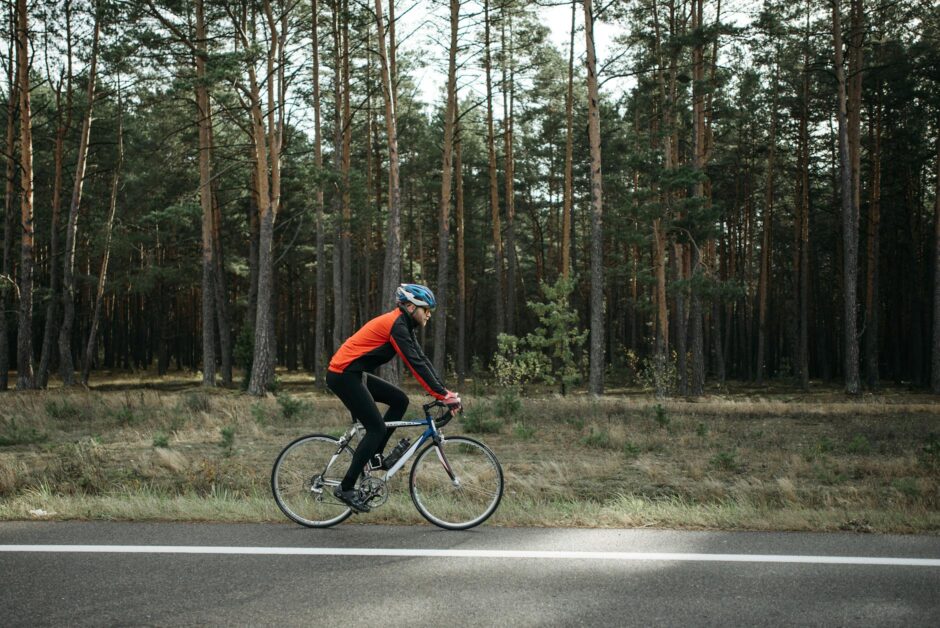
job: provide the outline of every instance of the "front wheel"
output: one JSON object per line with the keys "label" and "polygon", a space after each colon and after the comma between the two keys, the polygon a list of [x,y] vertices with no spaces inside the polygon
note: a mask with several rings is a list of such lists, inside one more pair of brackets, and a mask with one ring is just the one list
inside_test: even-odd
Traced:
{"label": "front wheel", "polygon": [[441,445],[431,444],[419,453],[412,467],[409,481],[411,497],[418,511],[430,522],[445,529],[458,530],[472,528],[488,519],[499,505],[503,492],[503,473],[496,456],[483,444],[473,439],[459,436],[446,438]]}
{"label": "front wheel", "polygon": [[299,438],[287,445],[278,457],[272,469],[271,480],[272,491],[277,504],[284,514],[297,523],[309,527],[327,527],[338,524],[348,518],[353,513],[346,505],[338,501],[332,494],[335,487],[339,485],[352,461],[352,449],[347,445],[341,447],[338,439],[325,435],[315,434]]}

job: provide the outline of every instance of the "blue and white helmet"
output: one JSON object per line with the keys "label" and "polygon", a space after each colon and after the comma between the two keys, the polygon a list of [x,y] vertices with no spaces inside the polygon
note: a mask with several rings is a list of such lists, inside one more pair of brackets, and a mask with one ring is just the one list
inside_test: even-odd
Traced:
{"label": "blue and white helmet", "polygon": [[425,286],[418,284],[401,284],[396,291],[396,299],[399,304],[410,303],[420,307],[426,307],[432,310],[436,309],[436,299],[432,291]]}

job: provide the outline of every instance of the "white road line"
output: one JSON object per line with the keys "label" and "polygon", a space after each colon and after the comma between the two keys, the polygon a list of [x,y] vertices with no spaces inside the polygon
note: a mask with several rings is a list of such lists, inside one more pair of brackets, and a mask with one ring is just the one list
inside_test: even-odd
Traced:
{"label": "white road line", "polygon": [[145,545],[0,545],[0,553],[101,553],[255,555],[294,556],[369,556],[392,557],[537,559],[566,560],[713,562],[779,563],[940,567],[940,559],[929,559],[894,557],[875,557],[751,554],[707,554],[687,553],[506,550],[406,549],[380,548],[279,547],[175,546]]}

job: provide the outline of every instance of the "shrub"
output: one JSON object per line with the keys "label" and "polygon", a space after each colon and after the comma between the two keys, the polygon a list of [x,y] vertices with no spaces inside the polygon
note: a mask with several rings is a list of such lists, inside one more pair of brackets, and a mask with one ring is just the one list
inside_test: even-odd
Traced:
{"label": "shrub", "polygon": [[736,460],[736,454],[733,452],[722,451],[711,458],[710,463],[714,468],[727,471],[733,471],[737,469],[738,464]]}
{"label": "shrub", "polygon": [[153,447],[158,448],[169,448],[169,444],[168,435],[163,432],[157,432],[153,438]]}
{"label": "shrub", "polygon": [[283,418],[288,421],[291,421],[299,418],[301,414],[306,408],[306,404],[302,401],[285,394],[281,394],[276,396],[277,403],[279,404]]}
{"label": "shrub", "polygon": [[699,437],[704,439],[708,433],[708,429],[707,425],[703,422],[699,422],[696,429],[696,433]]}
{"label": "shrub", "polygon": [[221,428],[221,441],[219,445],[224,451],[224,455],[229,456],[233,453],[233,449],[235,441],[235,427],[230,425]]}
{"label": "shrub", "polygon": [[531,426],[528,426],[520,422],[515,424],[513,429],[515,437],[521,440],[529,440],[533,438],[535,433],[535,428]]}
{"label": "shrub", "polygon": [[663,428],[667,428],[670,424],[671,420],[666,411],[665,407],[658,403],[654,408],[654,416],[655,420],[659,426]]}
{"label": "shrub", "polygon": [[521,409],[522,403],[517,391],[515,388],[505,388],[495,399],[493,405],[496,415],[502,418],[509,419],[517,415]]}
{"label": "shrub", "polygon": [[53,399],[45,402],[45,411],[48,417],[55,420],[70,421],[91,419],[93,414],[89,407],[75,404],[66,399],[57,400]]}
{"label": "shrub", "polygon": [[634,458],[638,456],[641,450],[639,446],[632,442],[628,441],[629,442],[624,443],[623,450],[625,457],[630,459]]}
{"label": "shrub", "polygon": [[470,433],[482,434],[487,433],[499,433],[502,425],[500,421],[489,417],[487,410],[484,406],[475,406],[464,411],[459,420],[464,430]]}
{"label": "shrub", "polygon": [[134,409],[127,404],[111,409],[108,412],[109,417],[117,423],[124,426],[128,426],[133,425],[140,421],[141,417],[137,415]]}

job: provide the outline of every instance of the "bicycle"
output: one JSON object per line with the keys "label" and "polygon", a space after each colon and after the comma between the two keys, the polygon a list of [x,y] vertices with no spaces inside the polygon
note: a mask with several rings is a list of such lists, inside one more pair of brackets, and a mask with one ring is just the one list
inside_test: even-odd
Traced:
{"label": "bicycle", "polygon": [[[422,406],[426,418],[386,423],[389,428],[426,427],[419,439],[408,448],[380,478],[377,470],[368,463],[356,486],[362,498],[373,510],[388,501],[388,481],[418,452],[409,474],[409,493],[418,512],[431,523],[449,530],[465,530],[481,524],[495,512],[503,495],[504,482],[502,469],[494,453],[482,442],[463,436],[445,437],[440,430],[455,416],[441,401],[435,401]],[[339,524],[354,513],[351,509],[332,495],[333,488],[339,485],[350,464],[355,447],[350,445],[365,429],[356,421],[340,438],[318,433],[304,436],[288,444],[277,457],[272,470],[271,485],[278,507],[291,520],[306,527],[323,528]],[[437,417],[431,415],[434,409],[444,410]]]}

